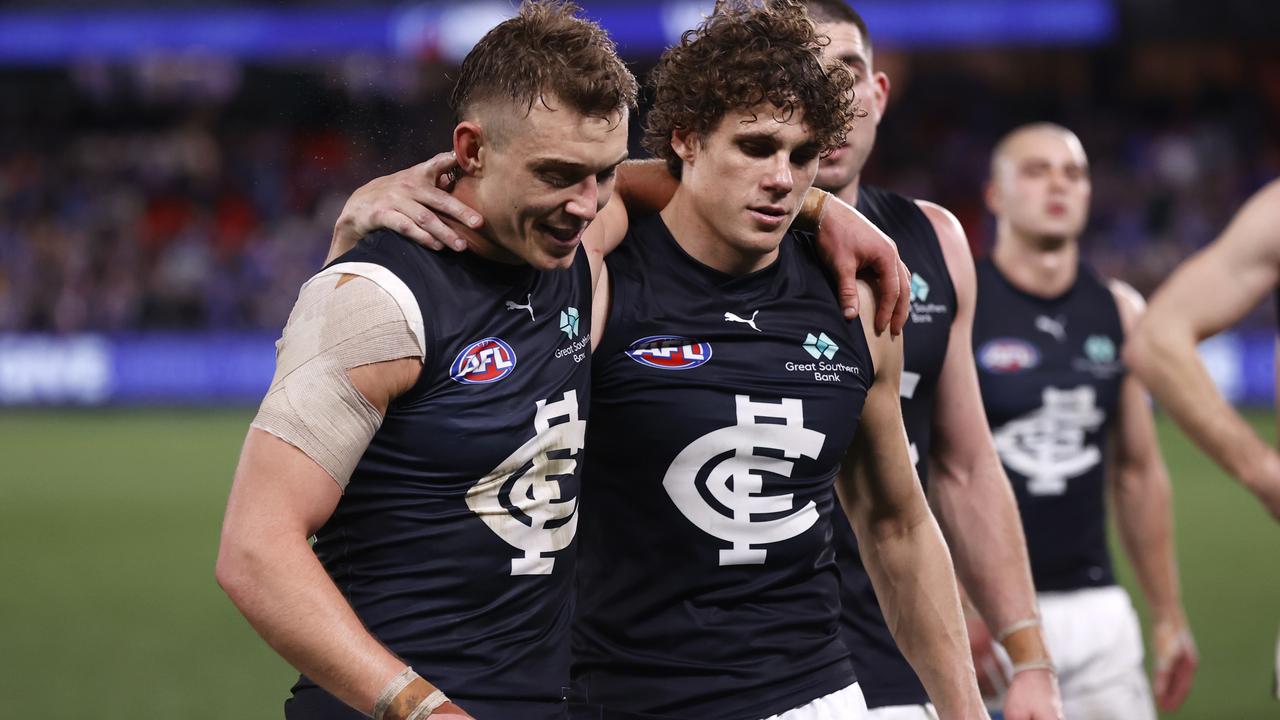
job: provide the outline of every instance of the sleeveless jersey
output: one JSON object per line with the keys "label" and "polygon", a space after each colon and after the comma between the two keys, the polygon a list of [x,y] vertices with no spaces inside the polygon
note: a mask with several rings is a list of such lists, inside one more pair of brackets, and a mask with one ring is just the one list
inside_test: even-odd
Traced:
{"label": "sleeveless jersey", "polygon": [[[914,200],[877,187],[860,187],[857,209],[897,243],[900,256],[911,271],[910,299],[912,307],[904,334],[904,369],[901,380],[902,411],[914,464],[922,482],[927,484],[927,470],[937,385],[947,351],[951,329],[956,313],[956,293],[933,225]],[[925,689],[893,639],[858,550],[856,538],[845,516],[838,509],[833,518],[842,589],[842,636],[848,648],[869,708],[899,705],[917,705],[929,702]]]}
{"label": "sleeveless jersey", "polygon": [[1064,591],[1115,584],[1106,538],[1105,473],[1109,432],[1116,414],[1124,371],[1119,354],[1125,338],[1115,298],[1104,283],[1082,263],[1073,286],[1060,296],[1046,300],[1018,290],[986,259],[977,265],[978,294],[973,341],[984,405],[1001,460],[1013,486],[1027,540],[1034,583],[1037,591]]}
{"label": "sleeveless jersey", "polygon": [[[372,634],[476,717],[539,720],[565,717],[579,481],[589,399],[591,278],[585,251],[580,249],[570,269],[549,271],[490,262],[472,253],[431,252],[387,230],[370,235],[334,263],[373,263],[389,269],[412,290],[425,318],[427,357],[417,385],[391,405],[330,520],[317,532],[314,548],[326,570]],[[316,711],[337,702],[303,676],[286,710],[289,718],[360,718],[362,714]]]}
{"label": "sleeveless jersey", "polygon": [[851,442],[874,370],[860,321],[847,322],[807,237],[784,236],[776,263],[739,278],[714,271],[685,254],[657,215],[639,224],[609,260],[613,291],[608,328],[596,354],[583,512],[577,621],[574,628],[574,683],[583,700],[617,713],[693,719],[754,720],[785,711],[852,684],[855,678],[838,634],[839,590],[831,543],[832,482]]}

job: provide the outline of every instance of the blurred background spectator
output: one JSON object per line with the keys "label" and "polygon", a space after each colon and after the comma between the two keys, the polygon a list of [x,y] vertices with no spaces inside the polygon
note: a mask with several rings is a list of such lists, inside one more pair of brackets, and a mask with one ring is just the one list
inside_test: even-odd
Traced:
{"label": "blurred background spectator", "polygon": [[[123,57],[88,53],[34,66],[20,60],[0,66],[0,331],[275,330],[282,326],[300,284],[321,264],[333,221],[348,193],[373,176],[399,169],[448,147],[452,120],[446,104],[452,52],[438,40],[408,57],[358,48],[282,59],[208,50],[138,50]],[[1038,43],[1011,32],[969,42],[922,41],[892,30],[881,38],[874,11],[885,3],[868,3],[878,66],[893,79],[892,103],[867,175],[871,181],[944,204],[959,215],[979,253],[992,230],[981,199],[991,146],[1007,129],[1030,120],[1054,120],[1078,132],[1092,160],[1095,202],[1085,246],[1095,267],[1149,293],[1178,260],[1213,238],[1247,195],[1280,170],[1280,52],[1274,44],[1250,43],[1249,15],[1208,25],[1183,11],[1183,23],[1154,23],[1159,4],[1176,15],[1187,3],[1093,3],[1110,12],[1110,25],[1092,38]],[[662,43],[636,51],[621,44],[643,78]],[[1255,325],[1274,321],[1269,306],[1256,313]],[[608,16],[608,6],[588,3],[589,11]],[[206,3],[187,2],[189,11],[201,13]]]}

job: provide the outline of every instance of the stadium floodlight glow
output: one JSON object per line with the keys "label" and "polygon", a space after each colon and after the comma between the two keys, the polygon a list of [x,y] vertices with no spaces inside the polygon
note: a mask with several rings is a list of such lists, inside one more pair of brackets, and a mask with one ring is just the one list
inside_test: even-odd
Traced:
{"label": "stadium floodlight glow", "polygon": [[[89,58],[126,61],[159,53],[183,53],[193,50],[251,61],[312,60],[352,53],[459,60],[489,28],[513,14],[515,3],[499,0],[477,2],[458,1],[361,8],[241,6],[168,9],[106,9],[75,11],[9,9],[0,13],[0,64],[58,64]],[[1102,43],[1114,37],[1118,19],[1113,0],[858,0],[858,10],[876,30],[876,43],[901,48]],[[714,8],[713,0],[667,0],[662,2],[583,0],[584,14],[599,22],[613,37],[624,55],[655,56]]]}

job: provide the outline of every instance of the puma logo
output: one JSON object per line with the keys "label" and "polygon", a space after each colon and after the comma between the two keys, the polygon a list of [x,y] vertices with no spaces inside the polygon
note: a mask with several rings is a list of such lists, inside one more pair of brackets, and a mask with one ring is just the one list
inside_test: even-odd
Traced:
{"label": "puma logo", "polygon": [[750,319],[745,319],[731,312],[726,312],[724,315],[724,320],[728,322],[735,322],[749,325],[752,329],[758,332],[761,332],[757,326],[755,320],[760,310],[755,310]]}
{"label": "puma logo", "polygon": [[526,310],[530,313],[531,321],[536,321],[532,307],[532,297],[530,293],[527,297],[528,304],[519,304],[512,301],[506,301],[505,304],[507,310]]}

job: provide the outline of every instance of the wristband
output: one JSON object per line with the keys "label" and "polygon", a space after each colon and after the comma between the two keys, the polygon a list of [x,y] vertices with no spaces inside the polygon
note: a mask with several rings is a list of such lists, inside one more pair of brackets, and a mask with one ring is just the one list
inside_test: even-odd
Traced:
{"label": "wristband", "polygon": [[1056,676],[1056,669],[1053,663],[1048,660],[1042,660],[1031,662],[1013,664],[1011,675],[1016,675],[1021,672],[1039,670],[1045,670]]}
{"label": "wristband", "polygon": [[832,197],[831,193],[812,187],[805,195],[800,212],[799,217],[811,223],[815,232],[819,230],[826,208],[827,202]]}
{"label": "wristband", "polygon": [[442,705],[449,702],[449,698],[441,691],[437,689],[421,701],[416,708],[407,715],[405,720],[424,720],[429,717],[432,713]]}
{"label": "wristband", "polygon": [[1033,617],[1017,621],[1000,630],[996,636],[996,639],[1002,646],[1011,635],[1023,630],[1031,628],[1040,627],[1041,624],[1038,618]]}
{"label": "wristband", "polygon": [[387,711],[397,696],[416,679],[420,677],[411,667],[407,666],[384,687],[375,703],[372,716],[374,720],[384,720]]}

